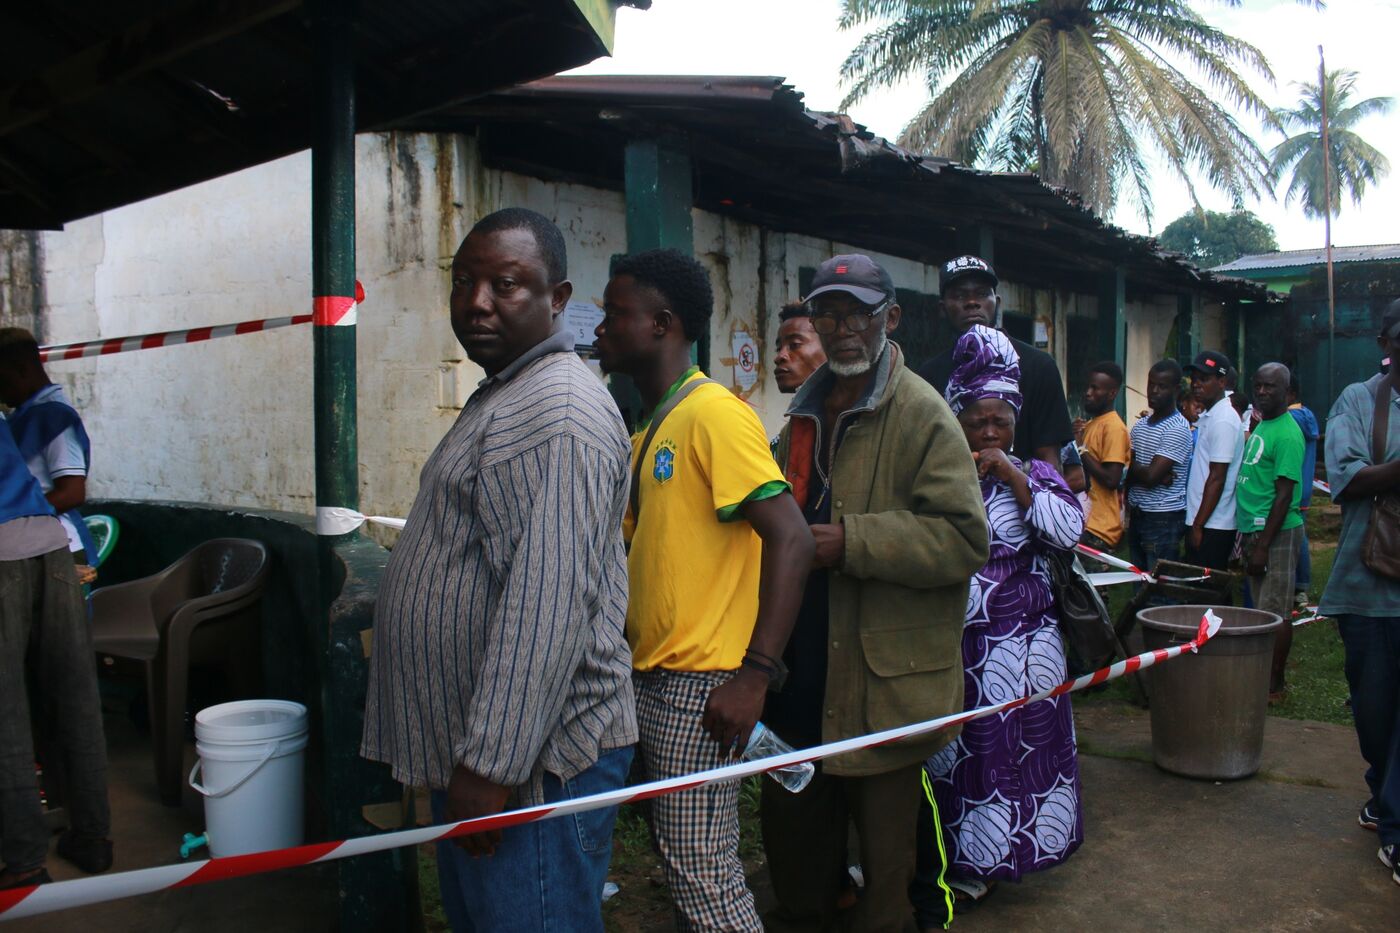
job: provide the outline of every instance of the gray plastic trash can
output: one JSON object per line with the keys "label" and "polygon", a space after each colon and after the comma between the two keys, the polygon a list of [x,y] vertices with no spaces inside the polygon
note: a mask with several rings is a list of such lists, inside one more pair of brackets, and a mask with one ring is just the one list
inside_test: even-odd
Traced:
{"label": "gray plastic trash can", "polygon": [[1222,621],[1220,631],[1195,654],[1188,654],[1145,671],[1150,680],[1153,759],[1157,766],[1172,773],[1203,779],[1234,779],[1253,775],[1260,767],[1272,655],[1276,634],[1286,622],[1275,614],[1254,609],[1187,605],[1147,608],[1137,613],[1146,646],[1150,650],[1186,643],[1195,637],[1204,612],[1211,608]]}

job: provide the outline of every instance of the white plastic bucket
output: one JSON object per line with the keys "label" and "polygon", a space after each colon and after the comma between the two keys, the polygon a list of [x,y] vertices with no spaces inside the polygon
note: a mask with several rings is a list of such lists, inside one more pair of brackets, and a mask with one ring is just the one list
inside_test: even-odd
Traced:
{"label": "white plastic bucket", "polygon": [[[200,758],[189,775],[190,786],[204,797],[205,822],[210,854],[219,857],[297,846],[303,842],[303,770],[308,728],[307,707],[295,702],[276,700],[244,700],[217,705],[200,711],[195,718],[196,749]],[[202,771],[202,782],[195,777]]]}

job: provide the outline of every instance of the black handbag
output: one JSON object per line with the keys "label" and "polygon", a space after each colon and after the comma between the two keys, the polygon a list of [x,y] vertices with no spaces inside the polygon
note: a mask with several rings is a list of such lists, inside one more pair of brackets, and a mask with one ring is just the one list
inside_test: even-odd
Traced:
{"label": "black handbag", "polygon": [[[1373,573],[1389,579],[1400,579],[1400,492],[1386,491],[1374,497],[1370,516],[1361,547],[1361,562]],[[1396,379],[1393,372],[1379,382],[1372,422],[1372,465],[1386,464],[1386,453],[1391,395]]]}
{"label": "black handbag", "polygon": [[1110,663],[1118,653],[1118,644],[1107,607],[1084,570],[1076,554],[1058,549],[1050,549],[1042,553],[1048,569],[1058,615],[1060,632],[1065,648],[1069,677],[1078,677],[1096,670]]}

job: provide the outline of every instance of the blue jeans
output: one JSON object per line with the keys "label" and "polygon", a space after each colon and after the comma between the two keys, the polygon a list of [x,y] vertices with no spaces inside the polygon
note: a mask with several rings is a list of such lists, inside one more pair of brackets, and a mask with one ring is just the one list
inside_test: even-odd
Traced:
{"label": "blue jeans", "polygon": [[[437,862],[443,906],[453,933],[546,933],[602,933],[601,898],[612,850],[612,833],[617,811],[615,806],[506,828],[493,856],[474,858],[450,840],[436,842]],[[550,773],[543,778],[546,804],[618,789],[624,785],[633,756],[633,746],[605,752],[595,764],[572,779],[562,782]],[[434,790],[430,798],[434,822],[445,822],[446,792]]]}
{"label": "blue jeans", "polygon": [[1130,512],[1127,534],[1131,560],[1138,567],[1149,572],[1153,571],[1158,560],[1165,559],[1174,561],[1180,559],[1181,547],[1185,529],[1184,521],[1185,509],[1167,512],[1149,512],[1133,507]]}
{"label": "blue jeans", "polygon": [[1338,628],[1345,647],[1345,671],[1350,690],[1353,715],[1362,755],[1369,766],[1365,778],[1379,814],[1379,834],[1382,845],[1400,844],[1400,617],[1373,617],[1357,615],[1338,616]]}

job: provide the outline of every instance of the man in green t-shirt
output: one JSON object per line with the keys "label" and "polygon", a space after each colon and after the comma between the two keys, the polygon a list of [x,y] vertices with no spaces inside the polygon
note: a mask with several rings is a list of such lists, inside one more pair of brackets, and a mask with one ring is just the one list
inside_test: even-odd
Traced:
{"label": "man in green t-shirt", "polygon": [[[1305,441],[1296,421],[1287,412],[1287,397],[1290,375],[1288,368],[1280,363],[1267,363],[1254,374],[1254,407],[1261,419],[1246,442],[1237,481],[1236,494],[1237,527],[1243,535],[1242,555],[1257,608],[1291,619],[1292,585],[1304,521],[1300,509]],[[1271,700],[1280,698],[1285,688],[1284,673],[1292,638],[1291,625],[1285,625],[1276,638],[1270,689]]]}

